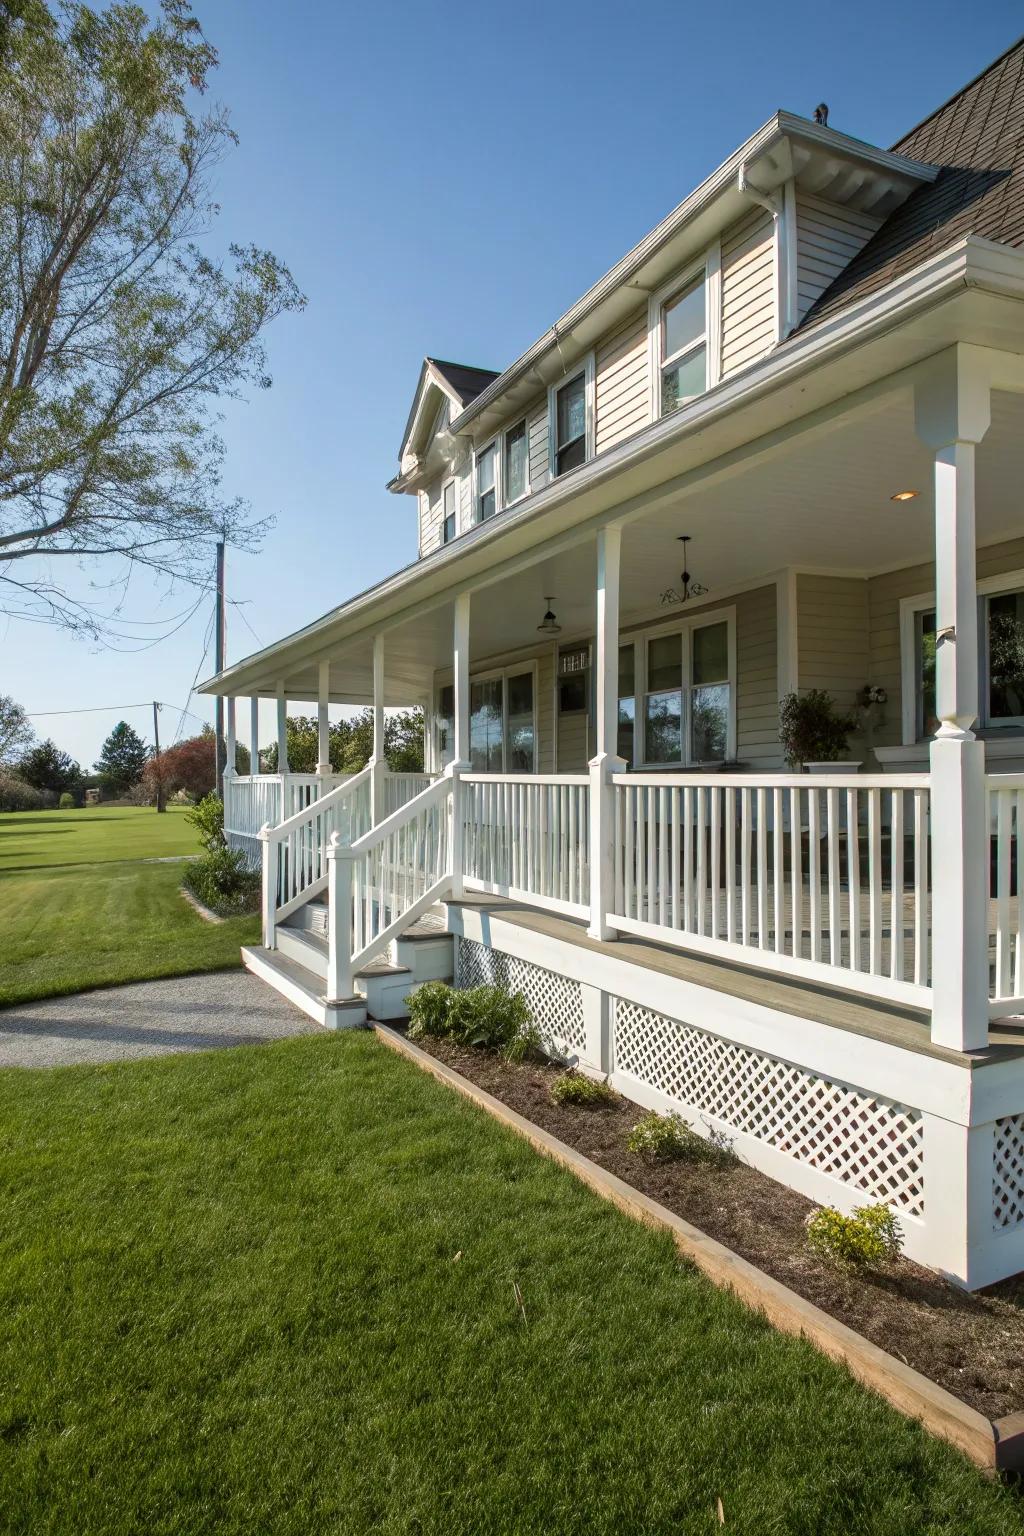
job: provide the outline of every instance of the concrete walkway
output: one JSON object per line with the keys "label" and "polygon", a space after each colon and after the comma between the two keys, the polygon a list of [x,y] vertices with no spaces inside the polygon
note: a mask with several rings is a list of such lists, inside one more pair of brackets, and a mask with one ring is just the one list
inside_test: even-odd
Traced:
{"label": "concrete walkway", "polygon": [[80,1063],[98,1063],[268,1041],[317,1031],[316,1025],[258,979],[241,970],[124,985],[0,1009],[0,1066],[41,1067]]}

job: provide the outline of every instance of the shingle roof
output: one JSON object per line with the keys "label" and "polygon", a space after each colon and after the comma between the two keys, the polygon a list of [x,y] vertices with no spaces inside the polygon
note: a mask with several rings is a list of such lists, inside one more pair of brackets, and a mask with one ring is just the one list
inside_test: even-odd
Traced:
{"label": "shingle roof", "polygon": [[499,374],[493,370],[483,369],[434,358],[426,359],[444,378],[461,401],[463,408],[485,389]]}
{"label": "shingle roof", "polygon": [[867,296],[969,234],[1016,246],[1024,245],[1024,37],[892,147],[895,151],[943,168],[934,183],[919,188],[895,211],[810,309],[802,324],[804,328]]}

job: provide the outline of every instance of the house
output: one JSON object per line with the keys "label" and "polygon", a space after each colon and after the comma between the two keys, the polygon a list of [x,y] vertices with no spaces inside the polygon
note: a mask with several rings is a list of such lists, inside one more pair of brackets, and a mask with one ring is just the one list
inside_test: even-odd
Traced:
{"label": "house", "polygon": [[[401,1014],[410,988],[429,975],[506,979],[526,993],[557,1052],[602,1073],[633,1100],[726,1133],[750,1163],[822,1203],[888,1202],[901,1219],[909,1254],[973,1288],[1024,1269],[1024,887],[1018,875],[1024,771],[1024,41],[886,151],[804,117],[777,112],[502,373],[427,358],[416,385],[391,490],[416,505],[419,558],[384,581],[208,681],[203,691],[225,696],[233,768],[235,698],[276,698],[281,765],[287,700],[318,701],[320,772],[224,778],[229,835],[264,866],[263,942],[246,963],[326,1024]],[[846,760],[821,773],[788,771],[779,740],[779,701],[818,688],[857,716]],[[341,781],[328,773],[328,703],[373,704],[378,748],[365,772]],[[426,773],[390,775],[382,758],[384,709],[415,704],[426,710]]]}

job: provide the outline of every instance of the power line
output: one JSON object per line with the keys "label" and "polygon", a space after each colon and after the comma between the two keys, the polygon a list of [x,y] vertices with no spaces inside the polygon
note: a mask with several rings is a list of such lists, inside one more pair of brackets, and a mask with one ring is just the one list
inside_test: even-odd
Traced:
{"label": "power line", "polygon": [[[140,703],[99,706],[47,711],[26,711],[28,718],[41,718],[99,712],[118,712],[136,709],[151,709],[153,700]],[[180,710],[179,706],[161,701],[157,701],[160,705],[190,716],[201,723],[205,723],[202,718],[187,710]]]}

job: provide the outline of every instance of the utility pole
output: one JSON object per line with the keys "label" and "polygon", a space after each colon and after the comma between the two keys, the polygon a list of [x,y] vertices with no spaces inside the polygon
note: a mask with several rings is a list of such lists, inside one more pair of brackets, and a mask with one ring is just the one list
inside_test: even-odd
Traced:
{"label": "utility pole", "polygon": [[164,792],[162,766],[160,762],[160,750],[158,720],[158,713],[160,706],[157,701],[153,701],[154,755],[154,761],[156,770],[157,790],[157,813],[162,813],[166,811]]}
{"label": "utility pole", "polygon": [[[223,540],[216,545],[216,608],[215,631],[215,669],[218,674],[223,670],[225,658],[226,623],[225,584],[225,544]],[[214,793],[223,796],[223,773],[226,766],[226,748],[224,736],[224,702],[222,696],[217,695],[215,703],[215,778]]]}

